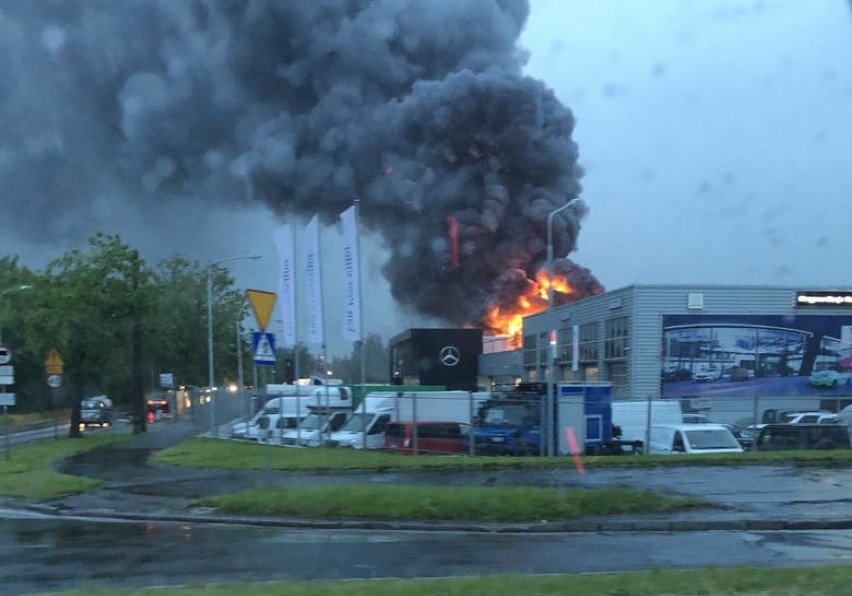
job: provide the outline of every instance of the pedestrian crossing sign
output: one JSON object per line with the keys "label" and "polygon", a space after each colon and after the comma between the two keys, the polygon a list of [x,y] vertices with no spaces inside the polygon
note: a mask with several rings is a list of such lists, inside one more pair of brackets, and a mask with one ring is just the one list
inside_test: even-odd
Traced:
{"label": "pedestrian crossing sign", "polygon": [[275,338],[274,334],[265,332],[253,332],[252,337],[252,345],[253,361],[255,365],[274,366],[276,363],[275,348]]}

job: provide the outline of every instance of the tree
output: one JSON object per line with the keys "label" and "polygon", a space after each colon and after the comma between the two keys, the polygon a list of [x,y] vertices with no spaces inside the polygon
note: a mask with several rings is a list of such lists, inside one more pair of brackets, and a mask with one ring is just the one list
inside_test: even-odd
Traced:
{"label": "tree", "polygon": [[122,242],[119,237],[98,233],[89,240],[88,252],[75,249],[50,263],[36,284],[37,289],[30,313],[28,345],[35,357],[42,357],[55,348],[64,358],[66,395],[73,401],[86,395],[107,394],[119,401],[130,402],[133,397],[140,399],[138,378],[142,363],[133,361],[134,332],[136,327],[141,326],[152,309],[154,297],[151,288],[152,272],[145,266],[134,249]]}
{"label": "tree", "polygon": [[[87,395],[107,394],[117,403],[135,403],[141,407],[146,379],[151,378],[150,389],[155,389],[155,371],[173,372],[178,383],[207,385],[207,267],[179,255],[161,262],[155,271],[148,267],[135,250],[116,236],[99,233],[90,238],[87,248],[71,250],[47,265],[43,272],[33,272],[19,266],[15,257],[0,257],[0,327],[14,350],[19,406],[22,411],[46,409],[55,395],[61,398],[61,405],[69,405]],[[237,326],[246,315],[246,302],[242,293],[235,290],[228,270],[214,265],[211,269],[215,368],[218,380],[236,378]],[[44,361],[50,351],[56,349],[64,360],[63,388],[50,391],[44,383]],[[242,355],[250,359],[247,343],[243,337]],[[27,292],[10,291],[25,284]]]}

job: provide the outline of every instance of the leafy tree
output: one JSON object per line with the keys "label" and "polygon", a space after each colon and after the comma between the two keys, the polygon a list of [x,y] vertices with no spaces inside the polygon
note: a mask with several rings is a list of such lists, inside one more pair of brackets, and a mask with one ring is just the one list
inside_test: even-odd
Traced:
{"label": "leafy tree", "polygon": [[[38,279],[26,327],[28,331],[27,347],[34,356],[43,358],[55,348],[64,358],[66,394],[72,401],[91,394],[106,394],[120,401],[130,401],[138,384],[132,377],[134,370],[132,359],[133,336],[136,326],[142,326],[153,305],[154,296],[151,290],[152,273],[132,248],[122,242],[119,237],[98,233],[90,239],[87,251],[76,249],[51,262]],[[136,363],[137,374],[141,364]]]}
{"label": "leafy tree", "polygon": [[[132,248],[115,236],[98,233],[90,239],[87,248],[71,250],[50,263],[42,272],[35,273],[19,266],[15,257],[0,257],[0,325],[15,354],[17,403],[22,411],[47,409],[58,396],[60,405],[68,405],[86,395],[107,394],[118,403],[141,403],[143,388],[149,377],[152,390],[156,382],[155,372],[173,372],[180,383],[207,385],[207,268],[178,255],[163,262],[152,271]],[[217,381],[236,377],[236,325],[245,316],[245,298],[233,288],[233,280],[226,269],[214,266],[209,270],[213,300],[213,338]],[[44,362],[49,351],[56,349],[65,363],[64,385],[60,391],[50,391],[44,383]],[[247,345],[242,345],[244,358],[248,356]],[[13,291],[26,284],[26,291]]]}

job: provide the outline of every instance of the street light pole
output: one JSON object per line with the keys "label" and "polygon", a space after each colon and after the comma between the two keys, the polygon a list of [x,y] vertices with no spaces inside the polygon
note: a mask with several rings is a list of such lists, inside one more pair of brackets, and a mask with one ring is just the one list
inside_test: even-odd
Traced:
{"label": "street light pole", "polygon": [[208,388],[210,392],[210,411],[211,433],[214,438],[218,438],[218,429],[216,425],[214,379],[214,359],[213,336],[213,315],[212,300],[213,296],[212,285],[212,272],[214,265],[228,261],[239,260],[256,260],[262,257],[259,255],[241,255],[239,256],[225,257],[211,260],[208,264],[207,271],[207,332],[208,352]]}
{"label": "street light pole", "polygon": [[[545,455],[552,456],[556,455],[555,430],[554,399],[554,386],[555,378],[554,371],[556,360],[553,346],[548,344],[547,393],[547,410],[545,418],[545,428],[547,437]],[[580,202],[580,198],[574,198],[562,206],[550,212],[547,219],[547,264],[548,294],[547,317],[548,325],[552,327],[550,312],[553,306],[553,268],[554,264],[553,233],[553,220],[556,215]],[[552,341],[551,333],[556,330],[550,329],[549,340]]]}

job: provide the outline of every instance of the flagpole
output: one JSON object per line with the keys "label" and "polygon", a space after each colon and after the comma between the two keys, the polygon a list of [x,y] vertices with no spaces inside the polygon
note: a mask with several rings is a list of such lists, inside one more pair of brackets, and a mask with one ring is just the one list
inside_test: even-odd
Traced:
{"label": "flagpole", "polygon": [[[299,333],[298,332],[298,292],[296,291],[297,281],[296,269],[294,266],[293,275],[293,289],[292,293],[293,307],[293,312],[296,313],[295,319],[293,322],[294,340],[294,383],[297,387],[296,392],[298,396],[298,381],[300,377]],[[293,248],[293,264],[298,263],[296,235],[295,233],[296,227],[293,226],[294,233],[290,235]],[[300,413],[297,411],[297,419]]]}
{"label": "flagpole", "polygon": [[318,432],[318,445],[323,446],[323,437],[322,428],[325,424],[329,414],[328,410],[329,406],[328,366],[325,335],[326,323],[324,305],[323,307],[324,292],[322,270],[322,253],[319,220],[317,220],[317,242],[316,246],[317,276],[318,293],[320,298],[319,309],[319,316],[321,323],[322,330],[321,341],[321,357],[323,368],[321,372],[321,378],[325,379],[325,392],[326,406],[324,414],[320,416]]}
{"label": "flagpole", "polygon": [[359,325],[361,349],[361,373],[362,399],[365,397],[364,392],[366,384],[366,349],[364,325],[362,287],[360,235],[360,199],[356,197],[354,200],[355,214],[355,241],[358,271],[357,288],[358,294],[359,316]]}

